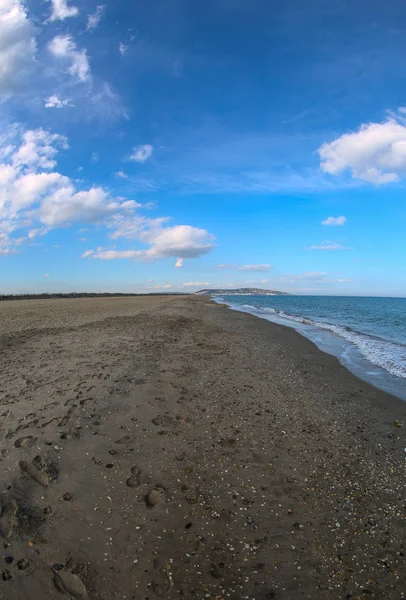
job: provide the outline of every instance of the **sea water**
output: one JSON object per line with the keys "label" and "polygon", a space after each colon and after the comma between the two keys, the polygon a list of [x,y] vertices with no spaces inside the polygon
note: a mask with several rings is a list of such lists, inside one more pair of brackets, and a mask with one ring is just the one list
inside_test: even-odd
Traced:
{"label": "sea water", "polygon": [[406,298],[355,297],[307,296],[246,296],[224,295],[215,299],[228,304],[231,308],[247,312],[274,322],[292,327],[317,344],[319,348],[339,358],[340,362],[361,378],[386,391],[406,400]]}

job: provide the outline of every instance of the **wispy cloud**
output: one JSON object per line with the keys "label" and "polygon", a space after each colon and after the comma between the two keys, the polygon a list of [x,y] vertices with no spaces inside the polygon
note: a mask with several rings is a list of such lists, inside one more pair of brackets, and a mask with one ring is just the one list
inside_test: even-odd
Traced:
{"label": "wispy cloud", "polygon": [[132,152],[126,159],[137,162],[142,163],[146,162],[152,155],[153,149],[152,145],[148,144],[143,144],[145,145],[141,145],[133,147]]}
{"label": "wispy cloud", "polygon": [[347,221],[346,217],[344,216],[334,217],[330,216],[321,222],[322,225],[331,226],[343,226]]}
{"label": "wispy cloud", "polygon": [[125,43],[121,42],[119,44],[119,51],[122,56],[124,56],[128,50],[129,46],[124,44]]}
{"label": "wispy cloud", "polygon": [[86,29],[87,31],[95,29],[99,24],[103,16],[105,10],[105,6],[103,5],[99,5],[94,13],[88,15]]}
{"label": "wispy cloud", "polygon": [[346,250],[349,250],[350,248],[346,246],[342,245],[338,243],[328,241],[324,241],[320,243],[322,244],[317,245],[313,245],[309,247],[309,250],[324,251]]}
{"label": "wispy cloud", "polygon": [[74,103],[73,105],[71,98],[59,98],[59,96],[55,94],[52,95],[45,99],[45,107],[48,108],[55,108],[74,107]]}
{"label": "wispy cloud", "polygon": [[231,270],[233,269],[241,271],[260,272],[269,271],[273,267],[269,264],[254,264],[240,265],[227,263],[225,264],[221,264],[217,265],[216,269],[226,269]]}

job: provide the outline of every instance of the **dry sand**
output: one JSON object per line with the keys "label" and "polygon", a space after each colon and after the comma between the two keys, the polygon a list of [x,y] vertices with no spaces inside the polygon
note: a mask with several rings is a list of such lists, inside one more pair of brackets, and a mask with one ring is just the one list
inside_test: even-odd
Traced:
{"label": "dry sand", "polygon": [[0,598],[17,600],[80,599],[227,599],[403,599],[406,590],[404,501],[406,404],[367,385],[294,331],[221,307],[200,296],[5,302],[0,305],[0,350],[1,504]]}

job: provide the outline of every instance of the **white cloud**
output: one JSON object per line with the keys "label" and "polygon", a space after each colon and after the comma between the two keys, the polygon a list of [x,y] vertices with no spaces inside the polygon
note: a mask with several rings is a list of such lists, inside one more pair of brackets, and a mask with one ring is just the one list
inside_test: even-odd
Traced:
{"label": "white cloud", "polygon": [[183,266],[183,262],[184,262],[182,258],[178,258],[176,261],[175,266],[175,268],[182,268]]}
{"label": "white cloud", "polygon": [[363,124],[357,132],[345,134],[332,142],[323,144],[318,150],[321,160],[321,170],[332,175],[337,175],[349,169],[353,178],[363,180],[378,185],[399,180],[406,172],[406,124],[403,113],[399,111],[397,116],[393,116],[380,123]]}
{"label": "white cloud", "polygon": [[51,0],[52,4],[52,11],[51,15],[49,19],[51,21],[61,20],[65,20],[66,18],[75,17],[79,14],[78,8],[74,6],[68,6],[68,0]]}
{"label": "white cloud", "polygon": [[75,107],[72,103],[70,98],[63,99],[54,94],[45,99],[45,107],[48,108],[54,108]]}
{"label": "white cloud", "polygon": [[205,230],[187,225],[167,225],[168,217],[150,219],[134,214],[141,205],[133,200],[113,196],[105,189],[94,186],[87,190],[77,189],[74,181],[54,170],[58,150],[68,148],[66,137],[40,129],[24,131],[15,127],[9,135],[3,135],[3,147],[0,142],[0,174],[0,253],[4,255],[16,251],[16,247],[45,234],[53,228],[69,226],[74,223],[104,225],[110,237],[137,240],[141,245],[140,249],[119,250],[99,248],[86,251],[84,255],[106,260],[120,258],[150,261],[171,257],[176,259],[178,268],[184,259],[195,258],[211,251],[215,237]]}
{"label": "white cloud", "polygon": [[35,36],[35,28],[27,17],[27,13],[23,3],[19,0],[0,0],[0,98],[9,96],[21,89],[22,86],[27,83],[27,74],[34,65],[37,47]]}
{"label": "white cloud", "polygon": [[93,29],[97,27],[99,24],[102,18],[104,13],[105,7],[104,5],[99,5],[94,13],[88,16],[86,30],[88,31]]}
{"label": "white cloud", "polygon": [[128,160],[137,161],[135,162],[143,163],[147,161],[151,156],[153,152],[153,148],[152,145],[147,144],[143,145],[140,145],[133,148],[132,153],[128,156]]}
{"label": "white cloud", "polygon": [[[24,240],[31,240],[48,232],[52,227],[65,226],[78,221],[91,223],[100,222],[111,216],[123,215],[130,216],[139,205],[135,201],[113,197],[102,188],[94,187],[88,190],[76,190],[73,182],[68,177],[51,170],[55,167],[58,150],[67,148],[67,141],[65,137],[50,133],[42,129],[24,131],[18,130],[14,132],[16,140],[12,151],[5,152],[0,147],[0,155],[5,162],[0,163],[0,248],[2,254],[10,253]],[[24,238],[14,237],[16,230],[27,230]]]}
{"label": "white cloud", "polygon": [[125,55],[129,47],[130,46],[126,45],[122,42],[120,42],[119,47],[119,51],[123,57]]}
{"label": "white cloud", "polygon": [[337,243],[327,241],[323,241],[320,245],[313,245],[308,248],[311,250],[327,251],[342,250],[347,250],[350,248]]}
{"label": "white cloud", "polygon": [[34,168],[52,169],[56,165],[55,157],[58,152],[58,148],[67,149],[68,146],[66,137],[56,134],[52,134],[42,129],[28,130],[21,135],[22,142],[19,148],[12,154],[12,166],[24,166]]}
{"label": "white cloud", "polygon": [[321,222],[322,225],[333,226],[343,226],[347,221],[347,220],[345,216],[333,217],[332,216],[327,218]]}
{"label": "white cloud", "polygon": [[240,265],[227,263],[225,264],[221,264],[217,265],[216,269],[233,269],[242,271],[255,272],[262,272],[269,271],[273,267],[269,264],[254,264]]}
{"label": "white cloud", "polygon": [[97,163],[99,160],[99,156],[97,152],[93,152],[90,159],[93,164]]}
{"label": "white cloud", "polygon": [[52,275],[48,273],[45,273],[44,275],[45,277],[49,277]]}
{"label": "white cloud", "polygon": [[115,174],[117,177],[125,179],[129,177],[128,176],[124,171],[120,170],[115,173]]}
{"label": "white cloud", "polygon": [[67,72],[81,82],[85,82],[89,81],[91,75],[89,61],[86,50],[79,50],[76,43],[72,39],[71,35],[57,35],[49,42],[48,47],[49,51],[56,57],[66,61],[70,63]]}
{"label": "white cloud", "polygon": [[[176,258],[176,263],[179,267],[179,260],[196,258],[209,252],[213,247],[214,236],[205,230],[187,225],[163,226],[167,218],[155,219],[146,219],[142,217],[127,220],[123,217],[117,217],[111,221],[111,227],[115,229],[111,238],[126,237],[134,238],[151,247],[145,250],[126,250],[120,251],[99,249],[88,253],[87,256],[103,260],[122,259],[142,260],[150,262],[158,259],[171,257]],[[131,236],[128,235],[131,230]]]}
{"label": "white cloud", "polygon": [[131,213],[138,205],[133,201],[125,201],[111,198],[110,194],[101,188],[94,187],[86,191],[75,191],[74,186],[71,184],[59,188],[43,200],[39,211],[39,218],[42,223],[53,227],[68,223],[77,222],[95,223],[100,221],[111,215],[122,213]]}

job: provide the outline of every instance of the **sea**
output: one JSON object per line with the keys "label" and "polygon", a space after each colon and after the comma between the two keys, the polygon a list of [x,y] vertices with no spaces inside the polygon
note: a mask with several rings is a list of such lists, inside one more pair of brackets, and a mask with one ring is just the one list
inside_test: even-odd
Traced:
{"label": "sea", "polygon": [[225,303],[232,309],[250,313],[258,317],[293,328],[301,334],[314,342],[321,350],[337,357],[343,365],[359,377],[375,386],[406,401],[406,298],[310,296],[277,295],[273,296],[223,295],[215,297],[216,301]]}

